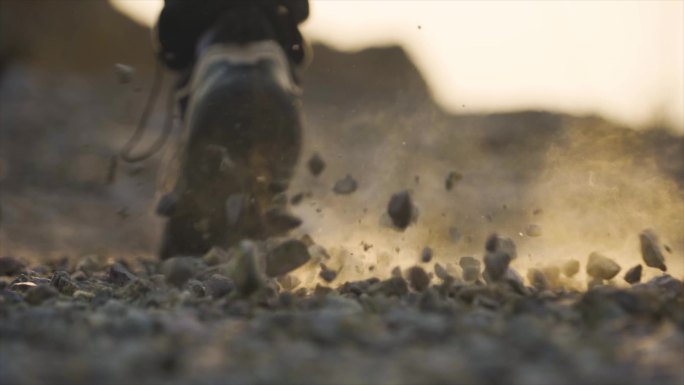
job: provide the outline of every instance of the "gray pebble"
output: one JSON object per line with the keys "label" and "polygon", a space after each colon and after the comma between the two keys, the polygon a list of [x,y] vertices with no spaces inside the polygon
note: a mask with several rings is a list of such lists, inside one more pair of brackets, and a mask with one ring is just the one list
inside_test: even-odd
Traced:
{"label": "gray pebble", "polygon": [[411,223],[415,217],[413,204],[410,195],[409,191],[402,191],[392,195],[387,208],[387,212],[394,226],[404,231]]}
{"label": "gray pebble", "polygon": [[640,241],[642,257],[647,266],[659,269],[663,271],[667,271],[664,256],[661,250],[657,236],[653,230],[647,229],[642,232],[639,237]]}
{"label": "gray pebble", "polygon": [[511,256],[507,252],[499,251],[493,252],[488,252],[484,257],[485,270],[483,274],[488,281],[497,281],[501,279],[506,272],[511,261]]}
{"label": "gray pebble", "polygon": [[270,277],[277,277],[288,273],[307,263],[311,258],[307,247],[302,241],[293,239],[291,240],[287,240],[271,250],[266,255],[266,274]]}
{"label": "gray pebble", "polygon": [[345,178],[338,180],[333,187],[334,192],[339,195],[346,195],[351,194],[357,190],[358,184],[357,182],[351,175],[347,174]]}
{"label": "gray pebble", "polygon": [[407,278],[412,288],[417,291],[423,291],[428,287],[430,282],[430,278],[426,272],[422,267],[418,266],[412,266],[407,272]]}
{"label": "gray pebble", "polygon": [[424,263],[428,263],[432,260],[433,256],[433,250],[429,247],[426,246],[422,251],[421,256],[421,261]]}
{"label": "gray pebble", "polygon": [[574,259],[568,261],[563,264],[562,271],[565,276],[570,278],[574,276],[579,272],[580,268],[580,262]]}
{"label": "gray pebble", "polygon": [[309,170],[313,176],[317,177],[322,173],[326,166],[326,162],[322,159],[318,153],[314,153],[307,163]]}
{"label": "gray pebble", "polygon": [[635,266],[627,271],[624,277],[624,279],[627,283],[631,284],[635,284],[640,282],[641,281],[642,271],[642,264],[637,264],[639,265]]}
{"label": "gray pebble", "polygon": [[619,265],[611,259],[595,252],[590,254],[586,267],[586,271],[588,275],[594,278],[604,280],[609,280],[616,276],[621,269]]}

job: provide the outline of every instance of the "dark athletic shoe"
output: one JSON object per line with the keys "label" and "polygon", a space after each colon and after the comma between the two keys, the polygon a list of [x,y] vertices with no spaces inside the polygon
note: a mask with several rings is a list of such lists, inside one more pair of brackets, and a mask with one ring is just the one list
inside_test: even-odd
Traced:
{"label": "dark athletic shoe", "polygon": [[[299,156],[301,145],[301,127],[298,92],[290,62],[282,47],[269,33],[268,29],[240,30],[236,32],[234,25],[220,23],[214,30],[210,31],[201,44],[201,52],[189,82],[189,95],[184,113],[186,127],[179,154],[180,166],[176,183],[171,192],[162,198],[157,212],[168,217],[159,254],[162,259],[183,255],[203,255],[213,246],[230,247],[245,238],[258,239],[282,234],[302,223],[285,208],[287,200],[283,198]],[[249,40],[236,42],[234,36]]]}

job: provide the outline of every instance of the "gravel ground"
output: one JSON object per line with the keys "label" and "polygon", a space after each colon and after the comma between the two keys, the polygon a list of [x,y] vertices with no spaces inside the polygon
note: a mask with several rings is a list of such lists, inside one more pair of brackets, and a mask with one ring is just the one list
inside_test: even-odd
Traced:
{"label": "gravel ground", "polygon": [[666,273],[649,281],[619,288],[612,282],[594,282],[588,291],[577,291],[548,283],[549,273],[537,271],[536,285],[528,288],[506,274],[501,280],[479,279],[468,283],[440,268],[437,279],[418,265],[384,280],[376,278],[354,282],[331,282],[330,287],[298,288],[287,277],[268,278],[263,272],[264,246],[246,243],[226,252],[212,252],[203,258],[178,258],[167,261],[116,261],[90,256],[71,262],[64,260],[41,266],[26,267],[13,258],[2,258],[0,272],[6,275],[0,282],[0,384],[118,384],[129,383],[206,384],[227,383],[250,384],[416,384],[439,383],[476,384],[684,384],[684,284]]}

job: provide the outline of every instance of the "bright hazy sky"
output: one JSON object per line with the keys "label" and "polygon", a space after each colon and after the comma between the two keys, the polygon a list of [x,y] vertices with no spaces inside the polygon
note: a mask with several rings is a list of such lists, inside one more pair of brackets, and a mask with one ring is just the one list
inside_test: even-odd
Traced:
{"label": "bright hazy sky", "polygon": [[[355,50],[374,45],[395,43],[403,45],[426,79],[437,101],[451,111],[480,112],[534,108],[553,109],[576,113],[598,113],[616,121],[636,125],[646,124],[659,115],[674,123],[680,132],[684,132],[684,0],[645,1],[529,1],[507,0],[498,1],[356,0],[311,0],[311,18],[302,27],[307,38],[347,50]],[[112,0],[140,21],[152,25],[162,5],[162,0]]]}

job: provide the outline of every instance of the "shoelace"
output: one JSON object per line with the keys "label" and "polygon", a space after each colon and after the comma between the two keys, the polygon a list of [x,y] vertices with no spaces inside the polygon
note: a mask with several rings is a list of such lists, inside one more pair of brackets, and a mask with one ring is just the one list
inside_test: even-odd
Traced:
{"label": "shoelace", "polygon": [[135,130],[120,152],[119,155],[122,160],[128,163],[133,163],[145,160],[156,154],[165,144],[170,136],[173,129],[173,112],[175,104],[174,92],[169,92],[167,101],[165,117],[162,131],[157,138],[148,148],[136,155],[133,154],[134,150],[138,147],[148,127],[148,122],[157,100],[158,96],[163,84],[163,70],[161,62],[157,61],[154,73],[154,77],[151,89],[145,104],[139,121]]}

